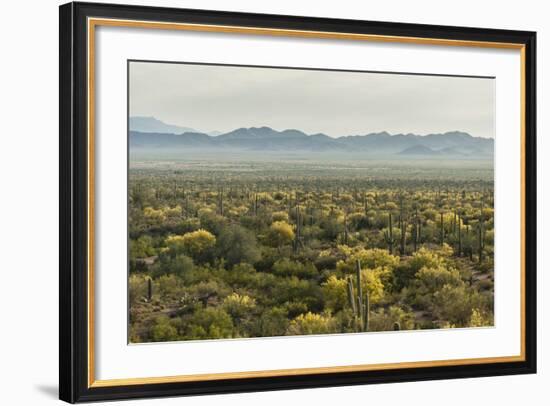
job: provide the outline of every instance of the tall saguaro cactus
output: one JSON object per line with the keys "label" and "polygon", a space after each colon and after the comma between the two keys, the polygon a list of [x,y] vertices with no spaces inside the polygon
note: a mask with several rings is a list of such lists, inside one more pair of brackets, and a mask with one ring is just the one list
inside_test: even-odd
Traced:
{"label": "tall saguaro cactus", "polygon": [[345,245],[348,245],[349,239],[349,235],[347,217],[347,209],[344,214],[344,241],[343,241]]}
{"label": "tall saguaro cactus", "polygon": [[223,188],[220,188],[218,192],[218,207],[219,213],[222,217],[224,214],[224,201]]}
{"label": "tall saguaro cactus", "polygon": [[404,256],[406,252],[406,230],[407,226],[405,220],[401,218],[400,242],[400,256]]}
{"label": "tall saguaro cactus", "polygon": [[153,279],[149,278],[147,280],[147,302],[151,302],[153,294],[153,289],[152,280]]}
{"label": "tall saguaro cactus", "polygon": [[356,260],[356,273],[355,277],[356,283],[356,288],[354,289],[353,277],[348,277],[347,281],[348,283],[348,300],[355,319],[355,327],[357,331],[368,331],[369,327],[369,323],[370,303],[368,291],[363,294],[361,279],[361,267],[360,260]]}
{"label": "tall saguaro cactus", "polygon": [[387,231],[384,232],[384,239],[388,246],[388,250],[390,254],[393,254],[393,245],[395,244],[395,240],[393,236],[393,234],[392,213],[390,211],[388,214],[388,227]]}
{"label": "tall saguaro cactus", "polygon": [[462,243],[462,218],[460,214],[458,217],[458,256],[461,257],[462,255],[463,250]]}
{"label": "tall saguaro cactus", "polygon": [[187,218],[189,215],[189,193],[185,193],[184,195],[185,201],[185,205],[184,203],[185,209],[185,217]]}
{"label": "tall saguaro cactus", "polygon": [[484,228],[483,201],[481,203],[481,207],[479,223],[478,228],[478,257],[479,263],[482,263],[483,259],[483,251],[485,247],[484,244]]}
{"label": "tall saguaro cactus", "polygon": [[441,212],[440,215],[440,245],[443,245],[444,241],[444,225],[443,212]]}
{"label": "tall saguaro cactus", "polygon": [[298,204],[295,208],[295,215],[296,227],[295,238],[293,246],[294,251],[296,254],[299,250],[301,242],[302,234],[302,221],[300,209],[299,205]]}

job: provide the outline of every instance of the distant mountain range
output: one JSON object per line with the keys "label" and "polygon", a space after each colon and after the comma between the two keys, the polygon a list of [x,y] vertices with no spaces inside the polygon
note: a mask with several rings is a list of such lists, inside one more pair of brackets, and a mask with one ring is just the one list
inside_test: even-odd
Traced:
{"label": "distant mountain range", "polygon": [[[200,132],[190,127],[184,127],[165,123],[151,116],[134,116],[129,119],[130,132],[131,131],[150,133],[167,133],[180,134],[188,132]],[[206,132],[206,134],[214,136],[221,134],[219,131],[213,131],[209,132]]]}
{"label": "distant mountain range", "polygon": [[131,117],[130,122],[130,147],[140,151],[166,149],[174,150],[183,149],[253,151],[273,152],[277,151],[334,152],[353,152],[368,155],[393,155],[401,159],[422,157],[441,158],[489,158],[493,157],[494,139],[474,137],[467,133],[456,131],[429,135],[399,134],[394,135],[384,132],[333,138],[321,133],[309,135],[296,129],[280,131],[267,127],[240,128],[226,133],[213,135],[200,132],[190,128],[167,125],[158,120],[134,120],[140,117]]}

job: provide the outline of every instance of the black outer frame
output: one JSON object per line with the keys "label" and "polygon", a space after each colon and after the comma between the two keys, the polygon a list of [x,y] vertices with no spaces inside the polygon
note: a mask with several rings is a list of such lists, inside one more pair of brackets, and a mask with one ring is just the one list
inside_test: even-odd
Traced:
{"label": "black outer frame", "polygon": [[[536,373],[536,93],[536,32],[365,21],[166,8],[73,2],[60,6],[60,65],[59,146],[60,216],[59,336],[59,398],[70,403],[90,401],[169,396],[226,393],[413,381]],[[381,371],[330,373],[262,378],[227,379],[223,380],[88,388],[87,319],[87,212],[88,204],[87,181],[87,54],[86,21],[88,17],[113,18],[170,22],[210,24],[368,34],[514,43],[525,45],[525,264],[525,361],[488,364],[400,369]]]}

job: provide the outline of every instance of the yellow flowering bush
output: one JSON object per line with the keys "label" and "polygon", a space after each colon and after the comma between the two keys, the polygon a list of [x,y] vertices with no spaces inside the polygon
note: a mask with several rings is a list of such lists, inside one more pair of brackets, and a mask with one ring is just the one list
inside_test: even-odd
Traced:
{"label": "yellow flowering bush", "polygon": [[308,312],[309,313],[302,314],[293,319],[288,327],[287,334],[292,335],[321,334],[332,333],[337,331],[337,322],[332,316],[312,313]]}

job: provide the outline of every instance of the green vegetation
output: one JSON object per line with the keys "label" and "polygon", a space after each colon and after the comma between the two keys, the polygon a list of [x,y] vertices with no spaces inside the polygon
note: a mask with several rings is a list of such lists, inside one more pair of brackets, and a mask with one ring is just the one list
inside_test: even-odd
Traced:
{"label": "green vegetation", "polygon": [[487,162],[435,161],[398,162],[309,160],[300,158],[268,162],[230,158],[220,160],[191,158],[180,161],[151,161],[131,162],[129,200],[129,265],[130,341],[141,342],[402,330],[460,327],[493,326],[493,255],[494,225],[492,164]]}

